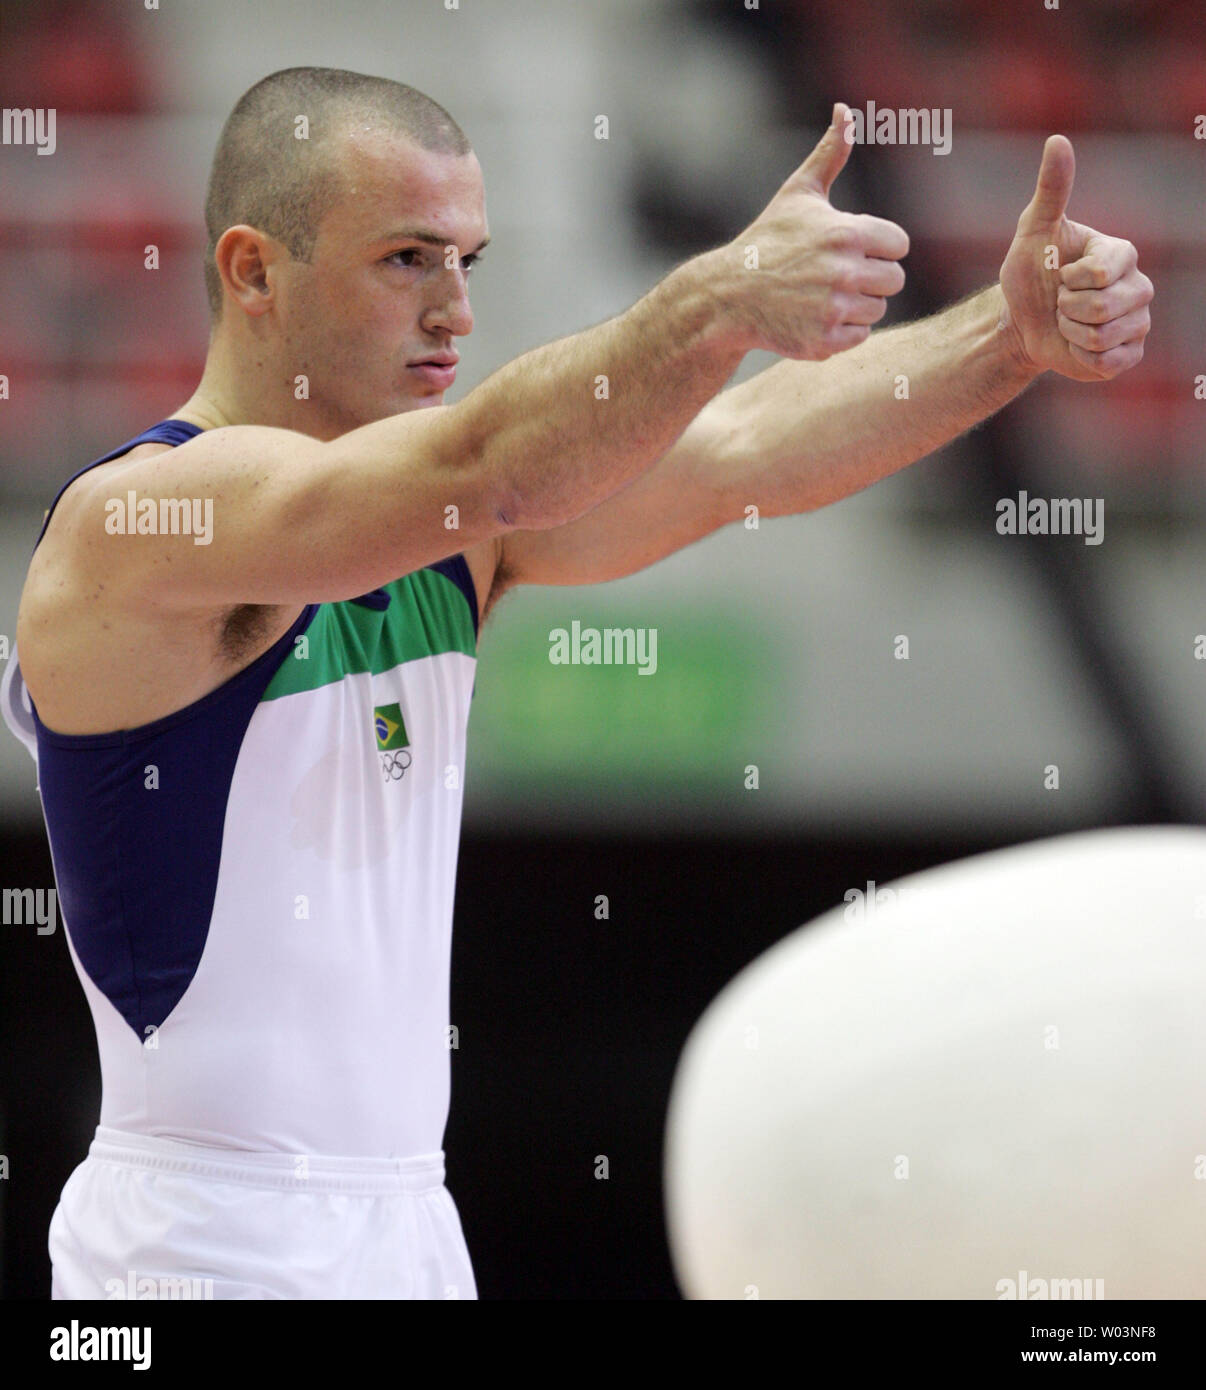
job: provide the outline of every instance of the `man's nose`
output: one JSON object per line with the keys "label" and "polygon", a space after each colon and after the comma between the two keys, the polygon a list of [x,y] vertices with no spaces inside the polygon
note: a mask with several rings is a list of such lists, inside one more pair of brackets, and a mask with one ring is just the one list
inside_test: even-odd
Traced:
{"label": "man's nose", "polygon": [[465,335],[472,331],[474,320],[469,301],[467,279],[465,272],[458,268],[449,269],[440,279],[439,290],[422,316],[421,325],[426,331],[441,329],[453,335]]}

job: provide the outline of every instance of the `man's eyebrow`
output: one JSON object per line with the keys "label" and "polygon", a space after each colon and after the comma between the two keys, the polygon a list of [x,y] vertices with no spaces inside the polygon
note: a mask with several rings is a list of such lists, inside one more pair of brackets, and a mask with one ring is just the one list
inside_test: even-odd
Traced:
{"label": "man's eyebrow", "polygon": [[[380,239],[391,242],[405,240],[419,241],[442,249],[446,246],[451,244],[448,239],[424,228],[410,228],[397,230]],[[487,235],[470,254],[475,254],[483,250],[489,243],[491,238]]]}

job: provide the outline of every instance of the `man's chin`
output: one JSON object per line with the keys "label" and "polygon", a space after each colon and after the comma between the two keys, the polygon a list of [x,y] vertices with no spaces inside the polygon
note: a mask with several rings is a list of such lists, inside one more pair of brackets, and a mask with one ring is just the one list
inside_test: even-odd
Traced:
{"label": "man's chin", "polygon": [[427,408],[440,407],[444,405],[444,391],[417,396],[406,395],[398,398],[396,409],[399,413]]}

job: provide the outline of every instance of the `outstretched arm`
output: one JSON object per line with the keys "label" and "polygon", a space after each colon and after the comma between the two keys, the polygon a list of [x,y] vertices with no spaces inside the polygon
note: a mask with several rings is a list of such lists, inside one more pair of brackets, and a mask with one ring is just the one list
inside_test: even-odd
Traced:
{"label": "outstretched arm", "polygon": [[1133,245],[1070,221],[1064,215],[1074,173],[1072,146],[1062,135],[1047,140],[1034,198],[1023,212],[997,284],[926,320],[874,333],[862,344],[826,362],[784,361],[712,399],[653,468],[602,505],[567,525],[541,532],[514,531],[503,539],[496,593],[518,583],[579,584],[600,582],[637,571],[743,515],[752,503],[764,517],[806,512],[851,494],[923,457],[997,411],[1046,369],[1082,381],[1105,381],[1139,362],[1150,323],[1151,282],[1139,271]]}

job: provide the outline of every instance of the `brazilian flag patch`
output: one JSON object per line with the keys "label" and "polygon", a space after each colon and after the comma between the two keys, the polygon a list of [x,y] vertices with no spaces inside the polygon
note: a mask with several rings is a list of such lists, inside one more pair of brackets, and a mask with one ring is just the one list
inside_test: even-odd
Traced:
{"label": "brazilian flag patch", "polygon": [[377,749],[382,752],[403,748],[410,745],[399,703],[394,703],[386,706],[374,708],[374,724]]}

